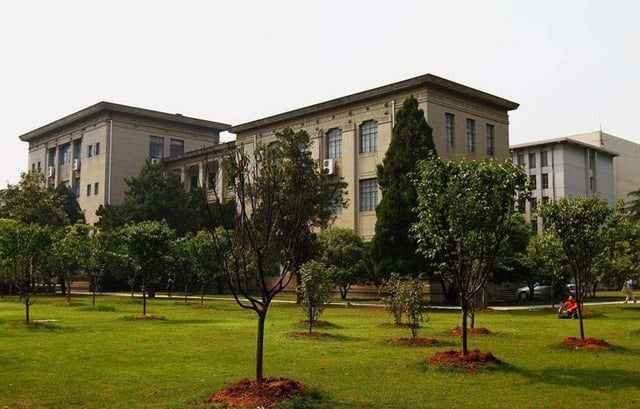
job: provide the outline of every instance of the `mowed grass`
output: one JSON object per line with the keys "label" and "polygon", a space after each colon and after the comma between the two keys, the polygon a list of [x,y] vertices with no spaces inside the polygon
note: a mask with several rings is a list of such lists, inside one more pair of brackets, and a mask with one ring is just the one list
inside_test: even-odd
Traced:
{"label": "mowed grass", "polygon": [[[421,336],[440,339],[441,345],[413,347],[386,344],[387,340],[409,336],[409,330],[390,326],[391,316],[380,307],[328,307],[321,318],[333,325],[317,329],[335,335],[330,338],[297,338],[294,333],[306,330],[302,308],[289,304],[273,304],[266,323],[265,375],[295,379],[320,392],[333,408],[585,408],[637,408],[640,403],[640,304],[588,306],[594,315],[585,319],[586,337],[603,338],[613,345],[612,350],[571,350],[559,346],[563,337],[578,336],[578,320],[558,320],[550,309],[481,312],[476,315],[476,327],[485,327],[495,333],[489,336],[471,335],[468,346],[491,352],[505,363],[501,368],[470,372],[430,367],[423,362],[439,350],[459,349],[459,339],[448,335],[448,331],[459,324],[459,312],[451,310],[431,310],[429,321],[423,325]],[[70,307],[59,297],[38,297],[30,312],[37,324],[25,326],[23,305],[14,298],[0,299],[0,408],[206,408],[205,400],[221,388],[240,379],[254,377],[256,314],[241,309],[232,301],[208,300],[204,309],[195,302],[185,306],[178,298],[150,300],[147,312],[160,315],[162,320],[131,320],[132,315],[142,312],[139,299],[100,296],[94,309],[89,298],[74,296]]]}

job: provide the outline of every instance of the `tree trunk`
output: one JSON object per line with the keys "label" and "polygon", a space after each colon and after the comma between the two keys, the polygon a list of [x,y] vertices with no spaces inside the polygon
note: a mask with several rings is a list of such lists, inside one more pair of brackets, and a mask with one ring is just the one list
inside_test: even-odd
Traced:
{"label": "tree trunk", "polygon": [[263,362],[264,340],[264,329],[267,311],[266,306],[265,309],[261,311],[257,311],[258,315],[258,329],[257,334],[256,357],[256,382],[258,386],[261,386],[264,378],[263,375]]}
{"label": "tree trunk", "polygon": [[468,306],[463,302],[461,302],[461,345],[462,349],[461,352],[463,357],[467,355],[468,351],[467,340],[467,320]]}
{"label": "tree trunk", "polygon": [[313,311],[312,307],[308,307],[308,314],[309,331],[310,335],[312,333],[313,321]]}
{"label": "tree trunk", "polygon": [[29,324],[30,320],[30,301],[28,296],[26,296],[24,297],[25,307],[25,315],[26,323]]}
{"label": "tree trunk", "polygon": [[188,285],[185,281],[184,296],[184,304],[187,305],[188,303]]}
{"label": "tree trunk", "polygon": [[342,300],[346,300],[348,293],[349,289],[349,285],[345,286],[339,286],[340,294]]}
{"label": "tree trunk", "polygon": [[69,281],[66,282],[67,287],[65,295],[67,305],[70,305],[71,301],[71,282]]}
{"label": "tree trunk", "polygon": [[582,306],[580,302],[578,302],[577,305],[578,314],[579,324],[579,328],[581,340],[585,340],[584,328],[583,321],[582,310]]}
{"label": "tree trunk", "polygon": [[143,306],[143,315],[147,316],[146,315],[146,290],[144,281],[143,280],[142,288]]}
{"label": "tree trunk", "polygon": [[204,302],[205,285],[203,284],[201,284],[200,295],[200,305],[203,306]]}

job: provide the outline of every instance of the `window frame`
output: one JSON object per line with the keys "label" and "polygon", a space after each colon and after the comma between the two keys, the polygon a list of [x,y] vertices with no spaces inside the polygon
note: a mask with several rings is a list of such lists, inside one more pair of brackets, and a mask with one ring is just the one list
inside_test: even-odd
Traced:
{"label": "window frame", "polygon": [[359,211],[364,212],[375,211],[378,203],[378,189],[377,178],[359,179]]}
{"label": "window frame", "polygon": [[448,147],[453,147],[455,139],[455,115],[452,113],[445,112],[445,145]]}
{"label": "window frame", "polygon": [[361,123],[359,127],[359,151],[362,155],[362,153],[370,153],[377,152],[378,126],[376,120],[368,120]]}
{"label": "window frame", "polygon": [[326,159],[334,159],[342,157],[342,130],[339,128],[332,128],[327,131],[325,136],[326,142]]}
{"label": "window frame", "polygon": [[468,152],[475,152],[475,133],[476,123],[475,119],[467,118],[466,121],[466,148]]}

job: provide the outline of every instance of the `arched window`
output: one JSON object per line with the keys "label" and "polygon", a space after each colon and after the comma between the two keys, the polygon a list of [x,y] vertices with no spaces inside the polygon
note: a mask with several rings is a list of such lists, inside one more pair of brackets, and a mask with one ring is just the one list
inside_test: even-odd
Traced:
{"label": "arched window", "polygon": [[372,120],[363,122],[360,126],[360,153],[377,152],[377,142],[378,130],[377,123]]}
{"label": "arched window", "polygon": [[326,140],[327,152],[326,159],[339,158],[342,156],[342,133],[341,129],[337,128],[333,128],[328,131],[326,135]]}

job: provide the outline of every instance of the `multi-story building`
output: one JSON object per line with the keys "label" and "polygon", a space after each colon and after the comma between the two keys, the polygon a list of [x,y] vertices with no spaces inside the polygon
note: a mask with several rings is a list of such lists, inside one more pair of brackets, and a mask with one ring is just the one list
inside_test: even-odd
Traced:
{"label": "multi-story building", "polygon": [[527,203],[522,202],[518,203],[518,209],[530,223],[534,231],[542,231],[542,219],[537,217],[536,210],[539,203],[544,203],[561,198],[573,198],[583,196],[597,196],[607,201],[610,206],[614,206],[616,199],[614,184],[615,179],[614,170],[614,159],[617,153],[601,147],[582,142],[570,137],[538,141],[511,146],[511,154],[514,162],[524,167],[530,178],[532,187],[532,199]]}
{"label": "multi-story building", "polygon": [[348,184],[349,207],[341,211],[336,218],[336,226],[351,228],[364,238],[369,239],[373,236],[375,228],[375,210],[380,198],[380,194],[376,178],[377,165],[381,163],[390,143],[397,110],[409,96],[414,96],[432,128],[437,152],[441,157],[452,158],[478,159],[490,156],[505,160],[509,155],[508,112],[517,108],[519,104],[436,76],[428,74],[421,76],[242,124],[233,126],[230,131],[236,134],[236,146],[251,151],[256,143],[269,143],[275,139],[275,133],[287,127],[297,130],[304,130],[311,136],[313,157],[319,160],[328,171],[342,176]]}
{"label": "multi-story building", "polygon": [[596,131],[588,133],[579,134],[566,137],[577,140],[618,153],[618,155],[613,159],[614,185],[614,194],[617,201],[621,200],[627,203],[631,198],[627,195],[632,191],[640,190],[640,144],[600,131]]}
{"label": "multi-story building", "polygon": [[125,178],[137,175],[146,160],[154,161],[218,144],[220,132],[227,130],[231,125],[211,121],[105,102],[101,102],[21,135],[20,139],[29,143],[29,169],[44,172],[51,187],[64,183],[73,188],[89,224],[98,221],[95,213],[100,205],[121,203],[126,187]]}

